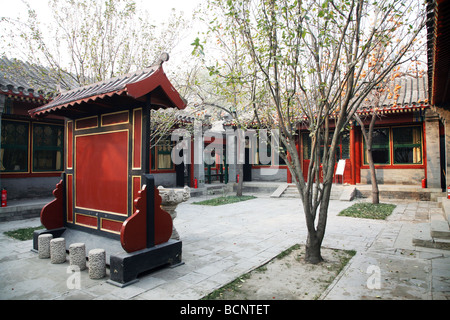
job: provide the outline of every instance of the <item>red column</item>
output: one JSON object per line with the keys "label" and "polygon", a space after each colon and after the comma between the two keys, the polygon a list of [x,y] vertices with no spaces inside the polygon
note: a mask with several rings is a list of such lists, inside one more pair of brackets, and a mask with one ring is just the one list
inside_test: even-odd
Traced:
{"label": "red column", "polygon": [[351,174],[351,184],[354,185],[356,184],[356,152],[355,148],[356,148],[355,130],[355,126],[351,124],[350,133],[350,154]]}
{"label": "red column", "polygon": [[361,131],[357,129],[356,125],[353,130],[354,130],[355,142],[355,148],[354,146],[355,154],[354,160],[355,162],[355,171],[356,183],[360,183],[361,181],[360,169],[362,164],[362,153],[361,155],[362,149],[362,140]]}

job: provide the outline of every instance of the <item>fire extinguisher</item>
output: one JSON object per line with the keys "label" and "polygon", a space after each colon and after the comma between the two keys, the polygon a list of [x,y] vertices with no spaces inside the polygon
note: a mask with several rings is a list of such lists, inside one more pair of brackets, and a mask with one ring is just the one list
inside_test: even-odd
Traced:
{"label": "fire extinguisher", "polygon": [[198,188],[198,184],[197,179],[194,179],[194,188],[197,189]]}
{"label": "fire extinguisher", "polygon": [[1,192],[1,207],[6,207],[7,205],[7,190],[3,188]]}
{"label": "fire extinguisher", "polygon": [[424,179],[422,179],[422,188],[426,188],[427,186],[427,181],[424,177]]}
{"label": "fire extinguisher", "polygon": [[236,178],[238,184],[239,182],[239,173],[237,176],[237,180]]}
{"label": "fire extinguisher", "polygon": [[447,196],[449,200],[450,198],[450,184],[447,189],[448,196]]}

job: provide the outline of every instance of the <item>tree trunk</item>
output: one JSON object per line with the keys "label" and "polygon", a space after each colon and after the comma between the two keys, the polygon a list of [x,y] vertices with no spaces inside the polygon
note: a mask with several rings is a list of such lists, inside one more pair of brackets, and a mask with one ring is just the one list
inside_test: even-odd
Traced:
{"label": "tree trunk", "polygon": [[322,240],[318,238],[316,230],[311,232],[308,232],[308,235],[306,244],[306,248],[305,261],[308,263],[315,264],[319,263],[323,261],[323,259],[321,255],[321,246]]}
{"label": "tree trunk", "polygon": [[364,124],[360,118],[356,113],[355,118],[360,125],[364,140],[367,146],[367,158],[369,165],[371,177],[372,193],[372,204],[379,204],[379,192],[374,162],[372,152],[372,143],[374,127],[376,120],[377,116],[377,112],[373,112],[368,132],[367,133],[365,129]]}
{"label": "tree trunk", "polygon": [[313,264],[316,264],[324,260],[321,255],[321,245],[323,240],[326,223],[326,217],[327,205],[320,209],[318,222],[316,230],[315,224],[316,218],[316,214],[312,208],[311,203],[308,202],[309,195],[307,191],[303,198],[304,199],[303,206],[305,212],[305,216],[308,233],[306,243],[305,262]]}
{"label": "tree trunk", "polygon": [[370,170],[371,177],[372,193],[372,203],[375,204],[379,204],[379,192],[377,180],[376,175],[375,167],[372,155],[372,149],[370,148],[367,153],[368,155],[368,159]]}
{"label": "tree trunk", "polygon": [[236,129],[237,139],[238,143],[236,147],[236,152],[237,173],[239,177],[239,180],[237,184],[236,195],[237,197],[241,197],[243,193],[244,170],[245,156],[245,148],[240,148],[244,146],[239,142],[245,142],[245,136],[243,131],[241,127],[239,125],[237,131]]}
{"label": "tree trunk", "polygon": [[242,164],[238,164],[237,167],[238,169],[239,181],[237,184],[236,195],[237,197],[241,197],[243,194],[243,184],[244,176],[243,178],[244,172],[243,167],[245,166]]}

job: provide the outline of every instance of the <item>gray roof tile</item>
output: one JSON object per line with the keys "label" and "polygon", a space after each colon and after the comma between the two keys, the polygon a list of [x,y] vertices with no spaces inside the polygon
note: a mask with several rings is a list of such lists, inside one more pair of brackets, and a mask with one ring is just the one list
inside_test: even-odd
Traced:
{"label": "gray roof tile", "polygon": [[32,64],[16,59],[9,59],[5,57],[0,57],[0,93],[7,94],[24,95],[33,98],[49,99],[58,89],[60,87],[69,89],[77,86],[76,82],[67,74],[63,74],[60,78],[56,72],[44,67]]}

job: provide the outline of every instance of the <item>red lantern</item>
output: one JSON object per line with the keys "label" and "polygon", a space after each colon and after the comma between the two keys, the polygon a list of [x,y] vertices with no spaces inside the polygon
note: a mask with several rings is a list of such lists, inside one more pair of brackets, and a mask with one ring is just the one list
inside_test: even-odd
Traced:
{"label": "red lantern", "polygon": [[1,207],[6,207],[7,205],[7,191],[6,189],[2,189],[1,194]]}

